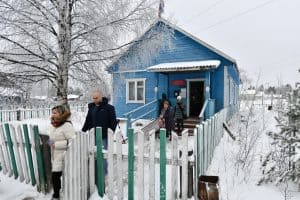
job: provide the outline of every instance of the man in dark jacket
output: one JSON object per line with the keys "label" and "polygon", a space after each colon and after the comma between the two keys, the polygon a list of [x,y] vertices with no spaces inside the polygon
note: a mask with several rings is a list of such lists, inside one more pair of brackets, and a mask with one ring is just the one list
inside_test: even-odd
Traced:
{"label": "man in dark jacket", "polygon": [[100,91],[96,91],[92,93],[93,103],[89,103],[88,106],[88,111],[85,122],[82,129],[83,132],[87,132],[86,131],[96,127],[102,127],[102,138],[105,139],[107,138],[107,133],[108,128],[113,129],[111,130],[115,131],[117,125],[117,121],[114,106],[108,104],[108,99],[104,97],[102,97],[102,93]]}
{"label": "man in dark jacket", "polygon": [[[104,149],[107,149],[108,143],[108,128],[109,128],[113,131],[115,131],[117,125],[117,121],[114,106],[108,104],[108,99],[102,96],[102,93],[99,91],[94,91],[92,95],[93,102],[88,104],[88,111],[85,122],[83,126],[82,131],[85,132],[90,129],[98,127],[102,127],[102,140]],[[107,173],[107,162],[105,159],[104,164],[104,170],[105,176]]]}

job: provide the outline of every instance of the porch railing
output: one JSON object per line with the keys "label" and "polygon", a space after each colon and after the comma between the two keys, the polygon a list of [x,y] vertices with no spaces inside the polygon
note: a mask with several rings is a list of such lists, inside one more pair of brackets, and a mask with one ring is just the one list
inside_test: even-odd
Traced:
{"label": "porch railing", "polygon": [[124,114],[123,115],[126,119],[127,117],[127,128],[131,128],[133,123],[138,120],[143,118],[150,114],[154,113],[155,116],[157,110],[157,106],[158,100],[156,99],[152,101],[131,111]]}
{"label": "porch railing", "polygon": [[208,100],[205,100],[205,102],[203,106],[199,115],[200,122],[202,122],[204,119],[204,114],[208,104]]}

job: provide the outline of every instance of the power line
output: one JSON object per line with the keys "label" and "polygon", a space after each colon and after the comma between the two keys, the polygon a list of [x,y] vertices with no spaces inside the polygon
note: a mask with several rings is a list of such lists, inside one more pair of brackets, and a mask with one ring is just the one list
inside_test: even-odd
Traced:
{"label": "power line", "polygon": [[277,0],[271,0],[267,1],[254,7],[248,9],[244,11],[232,16],[221,20],[217,22],[216,23],[199,30],[200,31],[206,31],[213,28],[217,26],[225,23],[236,19],[237,18],[245,15],[254,11],[258,9],[266,6],[276,1],[279,1]]}
{"label": "power line", "polygon": [[215,2],[209,6],[205,9],[203,10],[199,13],[195,15],[187,20],[186,21],[187,23],[185,24],[188,24],[195,20],[197,16],[198,17],[199,17],[206,13],[214,8],[219,4],[225,1],[226,0],[219,0]]}

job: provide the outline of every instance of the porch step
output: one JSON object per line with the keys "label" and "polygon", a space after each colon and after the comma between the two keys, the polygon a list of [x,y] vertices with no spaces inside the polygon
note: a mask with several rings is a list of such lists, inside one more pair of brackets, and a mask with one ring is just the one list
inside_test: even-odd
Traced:
{"label": "porch step", "polygon": [[[184,129],[188,129],[188,132],[189,136],[193,136],[194,134],[194,128],[196,128],[196,127],[199,123],[199,121],[200,123],[199,118],[194,117],[190,117],[190,118],[184,120]],[[175,132],[177,129],[177,127],[175,127]],[[180,136],[180,133],[179,134]]]}

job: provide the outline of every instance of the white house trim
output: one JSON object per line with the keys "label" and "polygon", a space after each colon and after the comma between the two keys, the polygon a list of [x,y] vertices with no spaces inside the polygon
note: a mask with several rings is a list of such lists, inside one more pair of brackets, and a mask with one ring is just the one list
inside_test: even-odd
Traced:
{"label": "white house trim", "polygon": [[148,70],[126,70],[122,71],[117,71],[112,73],[114,74],[118,74],[127,73],[132,73],[141,72],[145,72]]}
{"label": "white house trim", "polygon": [[[131,79],[126,79],[126,104],[131,103],[141,103],[145,104],[145,100],[146,96],[145,98],[146,82],[146,78],[133,78]],[[137,88],[138,90],[137,82],[139,82],[142,81],[143,83],[143,100],[137,100]],[[134,86],[134,92],[135,100],[129,100],[129,82],[133,82],[135,83]]]}

